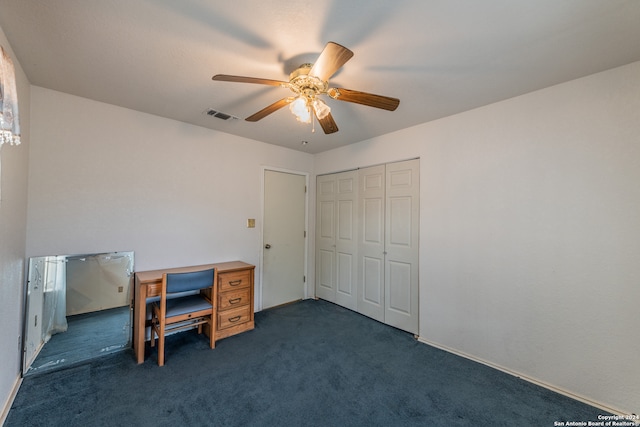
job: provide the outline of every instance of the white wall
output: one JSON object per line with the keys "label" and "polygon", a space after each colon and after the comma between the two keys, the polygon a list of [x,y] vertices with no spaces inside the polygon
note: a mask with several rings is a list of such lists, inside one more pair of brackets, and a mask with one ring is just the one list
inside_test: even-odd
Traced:
{"label": "white wall", "polygon": [[[313,173],[313,155],[278,147],[34,86],[32,90],[32,139],[30,160],[27,256],[134,250],[136,271],[239,259],[256,265],[257,303],[261,298],[259,293],[262,217],[262,166],[268,166]],[[256,228],[246,229],[247,218],[256,218]]]}
{"label": "white wall", "polygon": [[420,340],[458,352],[619,411],[640,413],[640,304],[640,66],[639,62],[357,144],[316,155],[316,174],[420,156],[421,166]]}
{"label": "white wall", "polygon": [[[0,380],[0,413],[5,409],[12,393],[16,389],[20,376],[21,357],[20,342],[22,331],[24,288],[26,221],[27,201],[27,183],[30,113],[30,88],[29,83],[6,38],[5,34],[0,27],[0,44],[11,57],[15,67],[17,86],[22,143],[18,146],[3,145],[0,149],[1,173],[0,181],[2,197],[0,204],[0,326]],[[3,413],[0,417],[0,424],[2,420]]]}

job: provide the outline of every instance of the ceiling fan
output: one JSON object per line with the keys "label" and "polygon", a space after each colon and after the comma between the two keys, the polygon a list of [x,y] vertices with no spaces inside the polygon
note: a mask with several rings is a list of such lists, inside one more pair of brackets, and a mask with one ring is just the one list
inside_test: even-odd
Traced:
{"label": "ceiling fan", "polygon": [[281,99],[245,119],[251,122],[255,122],[288,105],[298,121],[309,124],[314,114],[326,134],[337,132],[338,128],[330,112],[330,107],[318,96],[325,95],[336,100],[350,102],[372,107],[393,111],[399,106],[399,99],[342,88],[329,87],[328,80],[353,56],[353,52],[345,47],[329,41],[314,64],[306,63],[301,66],[290,74],[289,81],[284,81],[222,74],[214,75],[212,79],[218,81],[261,84],[291,89],[293,95]]}

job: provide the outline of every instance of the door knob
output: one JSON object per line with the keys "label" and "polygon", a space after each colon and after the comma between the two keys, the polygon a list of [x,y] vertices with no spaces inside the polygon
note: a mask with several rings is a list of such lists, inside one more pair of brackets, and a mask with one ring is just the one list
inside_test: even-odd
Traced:
{"label": "door knob", "polygon": [[270,249],[271,247],[271,245],[270,244],[266,244],[265,247],[265,249]]}

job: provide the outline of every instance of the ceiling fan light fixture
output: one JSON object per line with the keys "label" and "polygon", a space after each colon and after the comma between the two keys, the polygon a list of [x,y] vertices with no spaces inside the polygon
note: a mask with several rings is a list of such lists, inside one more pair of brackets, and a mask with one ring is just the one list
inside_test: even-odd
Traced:
{"label": "ceiling fan light fixture", "polygon": [[308,98],[303,95],[299,95],[290,105],[290,111],[295,115],[297,120],[302,123],[311,123],[311,114],[309,106],[309,102]]}
{"label": "ceiling fan light fixture", "polygon": [[[354,54],[351,50],[334,42],[328,42],[314,64],[308,63],[303,64],[289,75],[289,81],[219,74],[213,76],[213,80],[230,82],[259,84],[289,89],[294,95],[280,99],[245,119],[250,122],[255,122],[288,105],[291,111],[299,122],[315,124],[314,115],[325,134],[331,134],[337,132],[338,128],[332,116],[331,110],[325,102],[318,98],[324,94],[334,99],[392,111],[398,107],[400,99],[347,89],[330,88],[328,81]],[[312,132],[316,131],[313,126]]]}
{"label": "ceiling fan light fixture", "polygon": [[331,110],[331,108],[323,101],[321,99],[315,98],[312,104],[317,117],[319,120],[323,120],[325,118],[330,114]]}

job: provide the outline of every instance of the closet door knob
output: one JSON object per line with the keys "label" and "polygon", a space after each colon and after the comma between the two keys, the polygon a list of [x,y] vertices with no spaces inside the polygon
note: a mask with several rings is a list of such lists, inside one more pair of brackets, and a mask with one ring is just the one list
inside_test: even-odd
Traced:
{"label": "closet door knob", "polygon": [[265,249],[270,249],[271,247],[271,245],[270,244],[266,244],[265,247]]}

